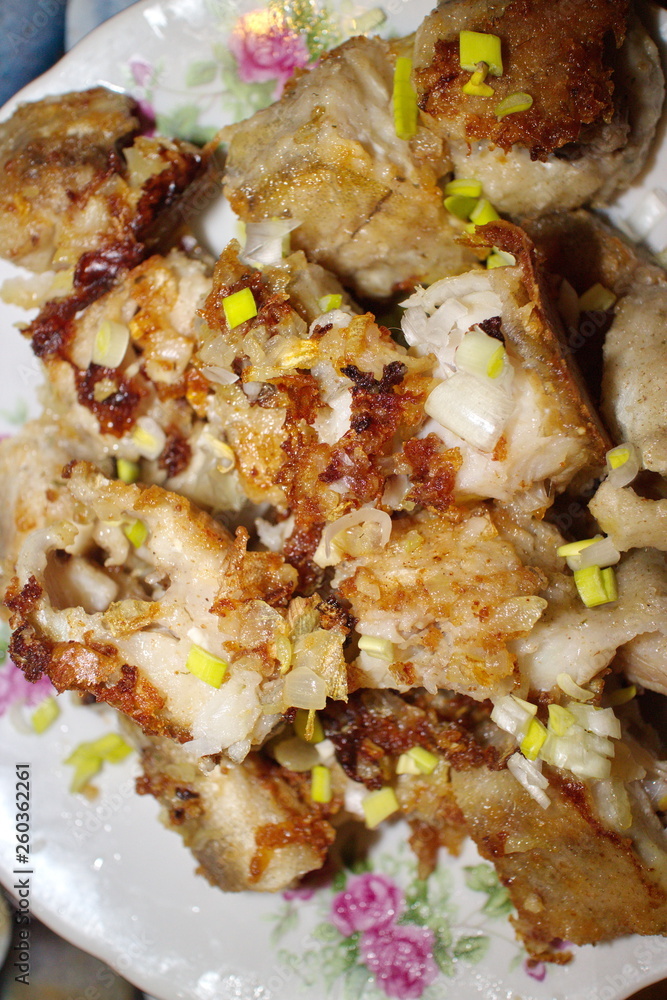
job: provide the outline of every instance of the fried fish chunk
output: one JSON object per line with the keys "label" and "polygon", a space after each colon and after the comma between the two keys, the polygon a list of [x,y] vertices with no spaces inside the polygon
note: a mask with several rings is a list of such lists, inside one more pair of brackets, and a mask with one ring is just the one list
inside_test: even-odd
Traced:
{"label": "fried fish chunk", "polygon": [[[521,496],[536,509],[549,507],[554,490],[560,492],[573,482],[600,472],[609,440],[595,411],[568,346],[560,318],[552,302],[535,246],[522,230],[504,221],[480,227],[473,239],[481,245],[498,247],[510,254],[511,265],[444,279],[416,292],[402,304],[407,308],[401,324],[408,343],[421,355],[431,351],[439,361],[435,374],[446,381],[457,366],[457,351],[467,331],[478,329],[504,343],[508,364],[501,377],[496,380],[510,414],[488,447],[477,447],[435,419],[429,420],[420,434],[438,434],[448,449],[458,449],[462,461],[456,473],[455,494],[494,498],[509,503]],[[472,420],[484,421],[492,410],[490,394],[495,387],[485,384],[483,399],[473,407]]]}
{"label": "fried fish chunk", "polygon": [[199,863],[198,871],[214,885],[229,893],[247,890],[275,892],[287,888],[306,873],[321,868],[335,835],[329,819],[338,806],[318,807],[310,798],[310,777],[285,772],[268,758],[252,753],[240,764],[223,759],[207,770],[197,765],[177,744],[163,738],[142,738],[141,758],[143,774],[136,782],[139,794],[152,794],[160,802],[162,823],[180,835]]}
{"label": "fried fish chunk", "polygon": [[276,216],[300,222],[292,235],[293,246],[305,251],[311,259],[326,266],[359,294],[382,299],[399,290],[467,269],[475,263],[474,254],[454,241],[458,232],[444,208],[437,181],[450,170],[450,161],[440,139],[422,128],[410,142],[397,138],[392,107],[392,84],[395,55],[390,45],[378,38],[353,38],[324,55],[318,65],[292,82],[281,99],[244,122],[227,128],[225,135],[230,144],[225,173],[225,193],[235,211],[246,223]]}
{"label": "fried fish chunk", "polygon": [[[629,16],[627,0],[593,0],[584,4],[563,0],[451,0],[439,4],[418,29],[415,41],[415,85],[427,125],[447,143],[458,176],[480,179],[485,193],[499,210],[514,214],[538,214],[558,208],[572,208],[592,201],[602,205],[630,184],[646,159],[659,117],[665,91],[657,49],[636,17]],[[459,31],[490,33],[501,38],[502,75],[487,78],[494,94],[487,96],[468,95],[463,89],[471,75],[459,65]],[[528,109],[504,115],[495,113],[501,102],[516,94],[528,94],[533,101]]]}
{"label": "fried fish chunk", "polygon": [[[20,106],[11,118],[0,126],[0,245],[2,256],[35,270],[75,268],[87,254],[99,273],[103,259],[116,266],[125,259],[135,263],[145,254],[144,245],[150,245],[184,220],[182,194],[198,179],[203,178],[210,166],[210,156],[187,142],[143,136],[138,105],[131,97],[100,87],[48,98]],[[81,284],[87,279],[81,264],[74,282]]]}
{"label": "fried fish chunk", "polygon": [[484,767],[452,772],[452,788],[466,825],[482,856],[492,861],[518,912],[511,920],[529,952],[535,957],[568,961],[570,954],[553,955],[552,946],[555,938],[580,944],[611,940],[626,934],[667,934],[667,836],[654,812],[645,806],[645,796],[639,787],[633,805],[633,825],[619,833],[603,821],[590,789],[558,768],[544,768],[549,780],[550,807],[543,809],[506,770],[499,772]]}
{"label": "fried fish chunk", "polygon": [[[58,690],[72,689],[89,692],[135,719],[147,732],[167,735],[180,742],[193,741],[191,752],[212,753],[224,748],[241,760],[254,742],[262,742],[282,712],[280,659],[275,642],[291,638],[286,610],[296,583],[296,572],[277,554],[246,551],[248,535],[240,528],[235,539],[215,521],[183,498],[157,487],[133,486],[107,480],[87,463],[77,463],[67,470],[69,490],[78,508],[73,518],[33,532],[22,547],[6,602],[13,614],[12,656],[31,679],[47,672]],[[223,663],[213,684],[205,682],[186,666],[193,644]],[[86,595],[87,580],[93,573],[99,584]],[[331,634],[332,646],[342,646],[342,635]],[[320,617],[314,612],[312,622],[315,627]]]}
{"label": "fried fish chunk", "polygon": [[487,510],[481,506],[453,517],[426,512],[394,519],[389,542],[382,548],[368,546],[360,555],[340,560],[333,581],[334,592],[350,606],[359,635],[387,640],[392,653],[362,651],[356,663],[357,687],[427,688],[432,693],[443,687],[481,700],[508,691],[515,685],[515,659],[510,650],[511,640],[529,633],[548,603],[536,594],[545,581],[540,573],[522,565],[511,543],[501,538]]}

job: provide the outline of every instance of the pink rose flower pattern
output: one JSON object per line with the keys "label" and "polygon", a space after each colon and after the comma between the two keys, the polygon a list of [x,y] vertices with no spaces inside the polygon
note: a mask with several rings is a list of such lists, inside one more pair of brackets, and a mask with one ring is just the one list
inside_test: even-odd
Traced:
{"label": "pink rose flower pattern", "polygon": [[239,78],[246,83],[264,82],[276,79],[276,87],[272,96],[277,100],[281,95],[285,84],[295,69],[305,67],[311,59],[304,38],[290,29],[280,12],[267,9],[254,11],[240,17],[228,41],[229,48],[237,63]]}
{"label": "pink rose flower pattern", "polygon": [[368,873],[350,878],[345,889],[332,900],[331,921],[344,938],[357,933],[361,934],[359,948],[361,961],[375,977],[376,983],[388,997],[409,1000],[421,997],[424,989],[434,981],[438,974],[438,967],[433,957],[434,932],[429,928],[408,924],[402,925],[397,922],[406,907],[403,892],[392,880],[380,874]]}
{"label": "pink rose flower pattern", "polygon": [[332,903],[332,922],[342,935],[347,937],[356,932],[361,932],[374,928],[381,928],[395,921],[402,914],[404,907],[403,893],[392,880],[380,874],[367,873],[350,879],[345,889],[335,897]]}
{"label": "pink rose flower pattern", "polygon": [[430,928],[410,924],[402,925],[393,923],[388,926],[365,931],[360,941],[360,955],[367,968],[375,974],[376,983],[388,996],[400,1000],[410,1000],[421,997],[425,989],[434,982],[438,975],[438,967],[433,957],[434,932]]}
{"label": "pink rose flower pattern", "polygon": [[43,677],[35,683],[28,682],[20,669],[12,661],[7,661],[0,669],[0,715],[4,714],[12,704],[23,701],[28,707],[33,707],[45,698],[56,693],[48,677]]}

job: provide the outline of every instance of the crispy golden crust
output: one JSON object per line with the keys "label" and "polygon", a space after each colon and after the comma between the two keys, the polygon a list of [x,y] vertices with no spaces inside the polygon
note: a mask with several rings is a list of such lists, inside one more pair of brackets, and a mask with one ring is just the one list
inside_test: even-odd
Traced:
{"label": "crispy golden crust", "polygon": [[[461,89],[472,74],[460,68],[458,31],[436,40],[433,62],[415,73],[420,107],[430,116],[436,128],[438,121],[457,122],[465,139],[490,141],[508,151],[515,145],[527,146],[533,159],[544,159],[554,151],[581,138],[585,128],[599,122],[610,122],[614,114],[613,66],[609,53],[614,44],[619,48],[624,38],[628,3],[623,0],[595,0],[577,5],[569,0],[512,0],[501,13],[480,9],[478,18],[469,19],[465,29],[496,34],[501,38],[503,53],[503,76],[489,80],[495,92],[493,97],[466,96]],[[502,99],[517,92],[528,92],[534,102],[529,110],[498,119],[493,110]]]}
{"label": "crispy golden crust", "polygon": [[81,292],[102,280],[101,271],[116,268],[141,249],[140,244],[152,245],[184,218],[170,215],[184,191],[210,168],[210,156],[187,143],[140,136],[141,124],[135,100],[100,87],[20,106],[11,119],[0,127],[0,241],[3,256],[40,271],[46,267],[77,268],[75,287]]}
{"label": "crispy golden crust", "polygon": [[284,771],[269,759],[254,755],[241,764],[222,762],[208,772],[203,772],[174,745],[165,740],[144,741],[141,759],[144,775],[136,781],[139,794],[152,794],[162,805],[161,817],[165,825],[179,833],[200,864],[199,872],[224,891],[280,891],[303,875],[322,866],[335,835],[329,819],[338,807],[337,801],[325,806],[314,805],[310,799],[308,777]]}
{"label": "crispy golden crust", "polygon": [[579,445],[576,468],[568,468],[567,486],[578,471],[590,478],[602,468],[606,451],[610,445],[609,437],[590,399],[588,391],[573,356],[573,349],[567,338],[561,318],[550,295],[544,267],[534,244],[522,229],[507,222],[499,221],[480,228],[472,238],[481,244],[496,246],[515,255],[520,271],[522,288],[516,288],[515,302],[520,308],[522,297],[526,295],[532,306],[530,312],[523,315],[523,333],[513,341],[527,368],[539,375],[547,393],[556,403],[559,423],[564,427],[573,429],[579,439]]}
{"label": "crispy golden crust", "polygon": [[452,773],[452,786],[469,830],[482,856],[493,862],[518,911],[513,923],[531,954],[542,958],[555,938],[579,944],[601,942],[631,933],[667,934],[667,885],[662,858],[657,868],[642,861],[629,839],[604,827],[597,818],[588,791],[578,782],[566,779],[554,769],[548,769],[550,805],[545,811],[521,788],[509,772],[494,773],[485,768]]}

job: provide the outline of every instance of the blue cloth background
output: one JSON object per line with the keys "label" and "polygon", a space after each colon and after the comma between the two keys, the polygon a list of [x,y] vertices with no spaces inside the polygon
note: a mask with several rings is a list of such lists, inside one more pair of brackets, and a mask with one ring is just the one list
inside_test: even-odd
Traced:
{"label": "blue cloth background", "polygon": [[130,5],[135,0],[49,0],[0,0],[0,106],[26,84],[49,68],[62,55],[67,43],[68,48],[98,24]]}

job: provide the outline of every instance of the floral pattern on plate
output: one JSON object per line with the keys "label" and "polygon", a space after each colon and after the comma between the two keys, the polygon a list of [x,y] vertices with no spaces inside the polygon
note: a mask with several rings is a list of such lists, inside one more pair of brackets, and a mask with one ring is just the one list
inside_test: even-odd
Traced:
{"label": "floral pattern on plate", "polygon": [[323,53],[353,35],[375,31],[386,22],[386,15],[380,7],[364,11],[348,1],[339,4],[305,0],[286,0],[230,17],[220,16],[220,37],[226,37],[226,43],[212,42],[208,57],[188,62],[181,89],[189,100],[174,103],[166,113],[154,108],[155,91],[165,88],[165,66],[136,57],[129,62],[127,87],[138,99],[143,111],[160,133],[202,144],[213,138],[219,126],[201,124],[223,110],[226,121],[238,121],[265,107],[281,96],[287,82],[295,71],[315,64]]}
{"label": "floral pattern on plate", "polygon": [[[305,987],[322,989],[348,1000],[378,1000],[384,996],[401,1000],[439,1000],[442,996],[442,977],[454,978],[459,964],[475,965],[487,957],[495,937],[501,939],[505,948],[514,935],[505,920],[513,910],[507,890],[499,882],[492,865],[482,863],[462,869],[466,888],[482,897],[462,919],[459,914],[460,891],[456,890],[454,871],[444,860],[426,881],[418,877],[416,859],[402,843],[395,852],[373,856],[372,861],[338,873],[329,885],[320,889],[305,888],[283,892],[283,905],[268,917],[273,923],[272,942],[276,947],[285,936],[298,930],[303,915],[312,928],[300,954],[284,948],[277,953],[281,963],[295,971]],[[522,962],[524,971],[534,979],[543,980],[547,974],[544,964],[529,964],[524,950],[513,940],[513,953],[508,966],[513,970]]]}

